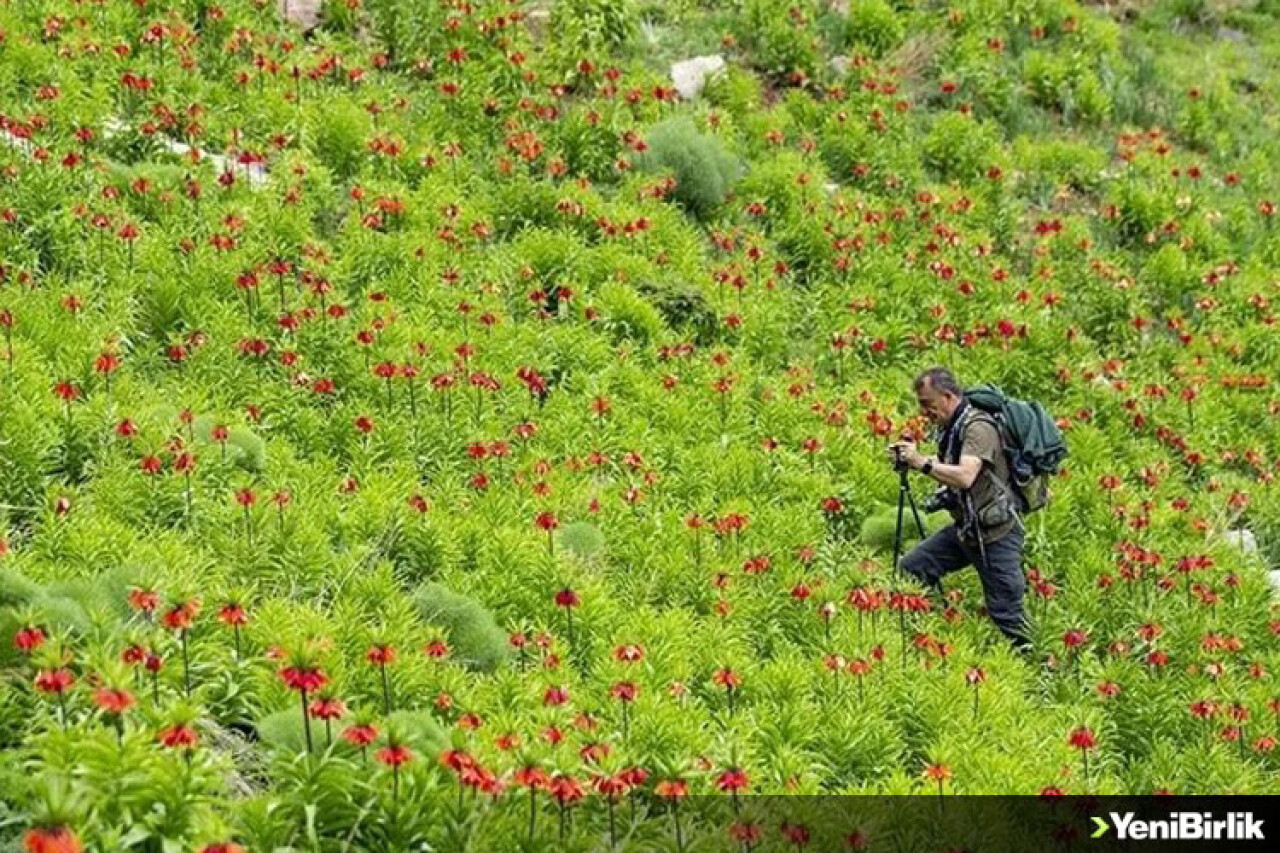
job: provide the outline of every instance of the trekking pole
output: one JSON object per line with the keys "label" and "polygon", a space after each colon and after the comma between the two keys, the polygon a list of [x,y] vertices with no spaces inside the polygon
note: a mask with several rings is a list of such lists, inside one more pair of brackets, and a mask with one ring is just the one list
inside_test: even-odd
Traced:
{"label": "trekking pole", "polygon": [[908,469],[904,460],[897,458],[894,466],[899,475],[899,490],[894,541],[894,549],[893,564],[897,577],[901,579],[901,570],[899,564],[899,558],[901,554],[903,537],[903,519],[905,506],[910,506],[920,538],[925,538],[924,528],[908,482]]}

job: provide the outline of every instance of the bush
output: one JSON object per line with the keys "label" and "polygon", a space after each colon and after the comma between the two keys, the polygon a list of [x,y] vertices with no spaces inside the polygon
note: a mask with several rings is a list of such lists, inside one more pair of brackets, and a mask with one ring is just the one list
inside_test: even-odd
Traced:
{"label": "bush", "polygon": [[938,117],[922,145],[924,163],[945,179],[954,179],[964,181],[981,176],[998,155],[998,135],[991,125],[958,113],[949,113]]}
{"label": "bush", "polygon": [[[897,510],[896,504],[866,518],[861,525],[860,540],[867,547],[888,551],[892,550],[897,524]],[[941,529],[953,521],[947,512],[927,513],[921,512],[921,519],[927,536]],[[909,543],[913,543],[919,539],[917,528],[908,506],[904,509],[903,522],[903,549],[905,553]]]}
{"label": "bush", "polygon": [[1147,234],[1156,230],[1171,217],[1171,207],[1167,193],[1133,180],[1127,180],[1116,183],[1108,198],[1119,210],[1118,233],[1121,241],[1131,246],[1141,244]]}
{"label": "bush", "polygon": [[[386,726],[396,731],[410,748],[421,755],[432,758],[443,748],[447,741],[445,733],[429,712],[420,711],[398,710],[387,716]],[[288,754],[297,754],[306,751],[306,736],[300,710],[296,708],[289,708],[268,715],[258,720],[254,727],[260,742],[278,751]],[[323,722],[314,719],[311,726],[314,749],[321,750],[327,748]],[[334,743],[341,743],[339,733],[346,724],[342,719],[331,722],[331,730]]]}
{"label": "bush", "polygon": [[637,35],[639,24],[639,13],[633,0],[558,0],[552,5],[549,22],[549,31],[555,34],[554,49],[568,60],[575,62],[583,56],[616,55]]}
{"label": "bush", "polygon": [[651,172],[671,172],[678,184],[670,195],[689,214],[702,221],[710,218],[742,171],[738,159],[726,151],[716,137],[699,132],[690,119],[682,117],[653,126],[646,135],[648,149],[637,158],[636,167]]}
{"label": "bush", "polygon": [[588,522],[579,521],[565,525],[559,532],[559,540],[563,547],[581,559],[586,560],[598,555],[603,551],[605,544],[604,536],[598,527]]}
{"label": "bush", "polygon": [[414,595],[414,601],[423,620],[443,627],[448,635],[448,641],[458,659],[470,667],[484,671],[491,671],[506,660],[508,654],[507,635],[498,625],[493,615],[475,600],[433,582],[422,585]]}
{"label": "bush", "polygon": [[1015,154],[1023,168],[1032,179],[1039,179],[1051,188],[1061,185],[1066,185],[1080,191],[1094,190],[1102,180],[1101,174],[1107,163],[1106,155],[1096,147],[1070,140],[1056,139],[1034,142],[1022,137],[1015,145]]}
{"label": "bush", "polygon": [[311,113],[314,119],[310,132],[312,143],[312,149],[321,162],[333,172],[337,179],[347,181],[358,172],[365,155],[365,140],[371,128],[365,114],[356,106],[347,102],[340,101],[328,105],[327,109]]}
{"label": "bush", "polygon": [[819,46],[811,31],[811,25],[816,13],[816,4],[811,0],[746,0],[739,21],[739,38],[751,55],[752,65],[760,71],[777,79],[785,78],[795,71],[802,71],[811,76],[815,72],[819,58]]}
{"label": "bush", "polygon": [[701,96],[711,105],[728,113],[740,122],[761,110],[762,96],[760,80],[748,71],[735,65],[730,64],[720,72],[711,76],[707,81]]}
{"label": "bush", "polygon": [[707,301],[702,291],[691,285],[641,279],[637,284],[637,290],[659,311],[669,327],[675,330],[686,330],[692,332],[694,341],[700,345],[705,345],[715,340],[718,333],[719,323],[715,312]]}
{"label": "bush", "polygon": [[899,45],[905,37],[905,25],[891,6],[884,0],[854,0],[850,5],[846,25],[847,37],[851,43],[864,46],[876,57],[882,56]]}
{"label": "bush", "polygon": [[[266,460],[265,442],[255,433],[244,426],[231,426],[226,441],[226,453],[228,461],[250,473],[260,473],[265,470]],[[212,432],[217,423],[215,418],[206,415],[197,417],[192,425],[194,435],[199,442],[206,445],[215,443]],[[216,452],[221,452],[221,446]]]}
{"label": "bush", "polygon": [[1163,246],[1149,258],[1143,266],[1139,280],[1150,296],[1154,306],[1161,310],[1167,310],[1178,305],[1184,295],[1192,293],[1195,280],[1184,253],[1176,244],[1168,243]]}
{"label": "bush", "polygon": [[1071,96],[1075,111],[1082,119],[1095,124],[1103,124],[1111,118],[1112,106],[1110,97],[1098,75],[1088,70],[1081,77],[1072,91]]}
{"label": "bush", "polygon": [[644,347],[663,337],[666,332],[661,316],[657,309],[630,287],[615,281],[609,281],[604,284],[596,301],[606,327],[610,329],[616,341],[629,340]]}

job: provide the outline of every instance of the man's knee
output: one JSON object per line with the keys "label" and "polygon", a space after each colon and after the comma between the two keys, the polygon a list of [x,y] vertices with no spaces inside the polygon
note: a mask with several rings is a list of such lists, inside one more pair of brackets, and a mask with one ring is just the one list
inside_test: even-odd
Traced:
{"label": "man's knee", "polygon": [[944,575],[969,562],[966,555],[950,529],[944,529],[921,541],[901,558],[899,565],[902,570],[928,585],[937,585]]}
{"label": "man's knee", "polygon": [[920,545],[918,545],[900,558],[899,567],[906,573],[922,581],[928,581],[929,577],[927,567],[929,563],[928,556]]}

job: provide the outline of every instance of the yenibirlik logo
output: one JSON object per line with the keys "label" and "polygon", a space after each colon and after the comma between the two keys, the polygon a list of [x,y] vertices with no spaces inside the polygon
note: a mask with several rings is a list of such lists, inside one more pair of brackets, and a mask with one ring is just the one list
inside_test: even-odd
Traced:
{"label": "yenibirlik logo", "polygon": [[1090,837],[1099,839],[1114,826],[1116,837],[1120,840],[1224,840],[1236,841],[1265,840],[1262,829],[1264,821],[1253,817],[1249,812],[1229,812],[1225,819],[1215,819],[1211,812],[1171,812],[1168,819],[1150,820],[1137,818],[1133,812],[1122,814],[1110,811],[1111,824],[1097,816],[1091,817],[1096,828]]}

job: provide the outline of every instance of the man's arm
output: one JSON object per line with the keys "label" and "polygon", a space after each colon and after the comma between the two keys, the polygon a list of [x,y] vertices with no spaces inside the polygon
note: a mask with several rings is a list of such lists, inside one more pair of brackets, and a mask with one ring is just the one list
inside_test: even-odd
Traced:
{"label": "man's arm", "polygon": [[[962,490],[970,488],[982,469],[983,460],[976,456],[962,455],[957,465],[942,464],[936,457],[931,459],[932,463],[929,476],[946,486]],[[930,458],[919,457],[919,463],[913,467],[921,470]]]}
{"label": "man's arm", "polygon": [[[933,464],[928,475],[943,485],[963,490],[969,488],[981,472],[984,462],[983,457],[962,452],[959,463],[955,465],[945,464],[937,457],[926,457],[918,452],[914,443],[909,441],[903,441],[894,446],[901,448],[904,460],[910,468],[922,471],[928,461]],[[892,458],[892,446],[889,452]]]}

